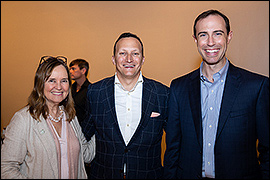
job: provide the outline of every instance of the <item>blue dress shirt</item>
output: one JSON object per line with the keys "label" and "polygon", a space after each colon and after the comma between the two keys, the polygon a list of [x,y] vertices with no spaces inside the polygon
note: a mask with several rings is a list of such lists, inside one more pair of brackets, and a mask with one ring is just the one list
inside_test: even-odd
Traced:
{"label": "blue dress shirt", "polygon": [[202,173],[202,177],[215,178],[214,150],[216,135],[219,116],[220,109],[222,98],[226,77],[227,71],[230,64],[226,58],[226,63],[224,67],[218,72],[213,75],[214,83],[210,82],[202,73],[203,61],[200,66],[201,84],[201,104],[202,116],[203,138],[203,154]]}

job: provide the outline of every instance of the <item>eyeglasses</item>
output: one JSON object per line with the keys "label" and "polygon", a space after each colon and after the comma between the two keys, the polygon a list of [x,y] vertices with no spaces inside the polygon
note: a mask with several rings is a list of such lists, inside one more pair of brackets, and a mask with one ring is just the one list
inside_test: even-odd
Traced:
{"label": "eyeglasses", "polygon": [[56,60],[64,62],[66,65],[67,63],[67,58],[63,56],[59,56],[55,57],[51,56],[44,56],[42,57],[41,58],[41,59],[39,63],[39,65],[40,65],[45,62],[49,60],[53,60],[56,59]]}

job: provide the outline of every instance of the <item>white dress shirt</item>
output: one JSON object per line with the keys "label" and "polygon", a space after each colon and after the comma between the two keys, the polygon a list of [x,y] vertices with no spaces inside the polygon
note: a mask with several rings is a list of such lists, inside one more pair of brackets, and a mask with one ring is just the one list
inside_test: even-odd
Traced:
{"label": "white dress shirt", "polygon": [[126,145],[128,144],[139,124],[141,117],[142,95],[143,85],[143,81],[142,74],[140,71],[140,75],[137,82],[133,88],[133,89],[129,91],[125,90],[121,83],[120,82],[116,74],[115,75],[115,105],[117,118],[119,126],[121,133]]}

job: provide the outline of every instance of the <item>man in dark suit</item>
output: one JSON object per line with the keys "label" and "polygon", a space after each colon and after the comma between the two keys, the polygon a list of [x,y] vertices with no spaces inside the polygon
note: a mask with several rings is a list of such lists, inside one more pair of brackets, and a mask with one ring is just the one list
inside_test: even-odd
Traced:
{"label": "man in dark suit", "polygon": [[[164,162],[164,178],[171,179],[175,178],[184,179],[217,178],[215,179],[254,179],[265,178],[269,179],[269,78],[258,74],[253,73],[233,65],[225,56],[226,49],[232,37],[232,32],[230,29],[229,19],[223,14],[216,10],[209,10],[199,15],[196,19],[194,25],[194,33],[193,37],[197,45],[198,50],[203,59],[200,68],[188,74],[173,80],[170,85],[169,112],[167,125],[166,140],[167,145]],[[256,146],[257,140],[259,156],[257,157],[257,148]]]}
{"label": "man in dark suit", "polygon": [[167,120],[167,105],[169,88],[159,82],[144,77],[141,72],[141,68],[144,62],[143,45],[139,37],[131,33],[124,33],[119,36],[114,45],[114,52],[112,57],[112,61],[116,68],[116,72],[114,76],[106,78],[89,86],[87,96],[88,116],[83,123],[82,128],[87,139],[90,139],[95,133],[96,141],[96,154],[94,159],[91,163],[91,167],[90,178],[115,179],[120,179],[124,178],[131,179],[144,179],[148,178],[153,179],[162,178],[163,172],[163,168],[161,164],[161,142],[163,133]]}

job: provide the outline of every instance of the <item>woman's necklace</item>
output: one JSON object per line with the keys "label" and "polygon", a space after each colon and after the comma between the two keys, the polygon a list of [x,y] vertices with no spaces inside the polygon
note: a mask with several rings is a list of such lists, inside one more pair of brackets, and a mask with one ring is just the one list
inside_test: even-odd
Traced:
{"label": "woman's necklace", "polygon": [[56,118],[53,118],[50,113],[48,116],[48,118],[52,121],[56,122],[56,123],[61,121],[61,120],[63,117],[64,113],[62,107],[59,106],[60,114],[60,116]]}

